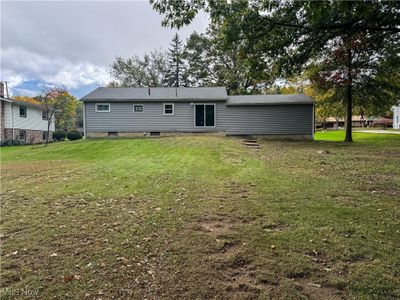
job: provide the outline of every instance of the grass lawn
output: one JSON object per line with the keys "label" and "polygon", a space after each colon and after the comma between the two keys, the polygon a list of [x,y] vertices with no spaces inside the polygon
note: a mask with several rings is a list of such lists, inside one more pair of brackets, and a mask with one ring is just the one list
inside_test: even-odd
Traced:
{"label": "grass lawn", "polygon": [[354,133],[354,144],[335,142],[343,139],[343,131],[316,134],[317,141],[294,142],[286,141],[261,141],[261,149],[247,149],[238,138],[196,136],[144,139],[97,140],[55,143],[45,148],[41,146],[4,147],[1,151],[1,297],[35,299],[175,299],[269,299],[308,299],[392,299],[400,297],[400,136]]}

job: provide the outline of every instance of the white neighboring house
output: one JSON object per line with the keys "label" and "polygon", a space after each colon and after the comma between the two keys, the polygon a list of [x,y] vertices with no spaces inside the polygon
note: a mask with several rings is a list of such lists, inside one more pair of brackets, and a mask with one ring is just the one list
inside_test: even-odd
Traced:
{"label": "white neighboring house", "polygon": [[392,107],[393,115],[393,128],[396,129],[400,129],[400,104],[397,105]]}
{"label": "white neighboring house", "polygon": [[[27,102],[19,101],[9,98],[5,98],[3,93],[0,97],[0,141],[7,140],[19,140],[28,143],[43,143],[46,138],[48,122],[46,113],[42,110],[41,106]],[[51,123],[49,140],[52,140],[52,133],[55,129],[54,117]]]}

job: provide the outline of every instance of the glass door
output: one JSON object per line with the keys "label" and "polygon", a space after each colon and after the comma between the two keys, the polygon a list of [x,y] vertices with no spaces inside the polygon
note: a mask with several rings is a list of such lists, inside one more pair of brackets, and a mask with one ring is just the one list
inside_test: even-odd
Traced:
{"label": "glass door", "polygon": [[215,104],[195,104],[195,127],[214,127],[215,125]]}
{"label": "glass door", "polygon": [[204,105],[195,105],[195,126],[198,127],[203,127],[204,125],[204,118],[205,120],[204,113]]}

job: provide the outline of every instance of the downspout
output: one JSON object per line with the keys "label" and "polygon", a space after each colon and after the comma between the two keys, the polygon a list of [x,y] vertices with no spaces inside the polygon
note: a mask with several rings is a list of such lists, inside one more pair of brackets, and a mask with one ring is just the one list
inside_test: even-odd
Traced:
{"label": "downspout", "polygon": [[315,102],[313,105],[313,113],[312,128],[312,138],[314,141],[315,127]]}
{"label": "downspout", "polygon": [[87,136],[86,129],[86,102],[83,102],[83,128],[84,134],[84,138],[85,140]]}
{"label": "downspout", "polygon": [[13,113],[14,115],[13,103],[10,104],[11,108],[11,123],[12,127],[11,125],[12,129],[12,140],[14,140],[14,120]]}

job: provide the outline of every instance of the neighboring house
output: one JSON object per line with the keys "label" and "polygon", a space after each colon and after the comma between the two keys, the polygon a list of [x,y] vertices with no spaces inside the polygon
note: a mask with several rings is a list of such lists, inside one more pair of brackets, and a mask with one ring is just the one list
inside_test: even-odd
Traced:
{"label": "neighboring house", "polygon": [[314,100],[306,95],[264,95],[228,96],[225,88],[220,87],[200,88],[98,88],[81,99],[84,103],[84,132],[86,137],[127,136],[141,136],[145,135],[154,136],[181,133],[195,133],[206,132],[220,133],[228,135],[264,135],[278,137],[312,139],[314,132]]}
{"label": "neighboring house", "polygon": [[[320,119],[316,122],[319,123],[321,128],[330,129],[330,128],[335,129],[344,128],[345,126],[345,118],[341,117],[337,118],[333,117],[329,117],[325,119]],[[352,117],[352,126],[355,127],[368,127],[372,125],[373,123],[374,118],[368,118],[364,116],[359,115],[355,115],[353,116]]]}
{"label": "neighboring house", "polygon": [[[0,102],[0,141],[9,140],[19,140],[28,143],[43,143],[46,139],[48,120],[47,122],[46,113],[42,111],[41,106],[30,102],[18,101],[14,99],[4,97],[4,90],[2,85],[1,89]],[[55,127],[54,121],[53,119],[50,129],[49,141],[52,139],[52,133]]]}
{"label": "neighboring house", "polygon": [[393,112],[393,128],[396,129],[400,129],[400,104],[396,105],[391,108]]}

